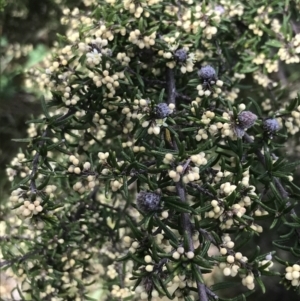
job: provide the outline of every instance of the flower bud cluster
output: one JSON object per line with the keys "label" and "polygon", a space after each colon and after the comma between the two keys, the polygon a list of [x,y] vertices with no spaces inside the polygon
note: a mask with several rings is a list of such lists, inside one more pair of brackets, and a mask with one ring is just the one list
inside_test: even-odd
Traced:
{"label": "flower bud cluster", "polygon": [[182,257],[188,258],[189,259],[193,259],[195,255],[194,252],[191,251],[185,252],[184,247],[180,246],[181,247],[178,247],[176,251],[173,252],[172,257],[173,259],[178,260]]}
{"label": "flower bud cluster", "polygon": [[226,183],[221,184],[220,189],[220,194],[222,194],[226,196],[230,195],[236,188],[238,186],[234,185],[233,185],[229,182],[224,182]]}
{"label": "flower bud cluster", "polygon": [[213,200],[212,199],[211,204],[213,208],[213,209],[205,213],[205,216],[211,218],[217,219],[223,214],[224,210],[224,206],[222,201],[221,200],[217,201],[218,200]]}
{"label": "flower bud cluster", "polygon": [[122,178],[118,180],[114,180],[110,181],[110,186],[112,191],[114,191],[114,192],[119,190],[123,185],[123,180]]}
{"label": "flower bud cluster", "polygon": [[231,122],[231,115],[229,113],[225,112],[222,114],[222,118],[228,120],[228,124],[227,122],[223,123],[223,128],[222,126],[221,131],[222,137],[230,137],[232,139],[236,139],[236,136],[233,128],[230,122]]}
{"label": "flower bud cluster", "polygon": [[9,181],[13,181],[14,179],[17,175],[21,177],[22,178],[24,178],[29,175],[30,171],[29,167],[23,164],[22,161],[26,161],[25,154],[21,153],[18,153],[17,156],[12,159],[11,164],[10,162],[11,167],[6,168],[6,173],[8,177]]}
{"label": "flower bud cluster", "polygon": [[83,194],[88,191],[91,191],[99,182],[96,177],[95,175],[88,175],[85,181],[78,181],[72,186],[73,190],[81,194]]}
{"label": "flower bud cluster", "polygon": [[[226,256],[226,261],[228,262],[222,262],[218,265],[223,271],[224,276],[229,276],[233,277],[237,276],[241,267],[243,268],[246,263],[248,262],[248,258],[245,256],[243,256],[241,252],[235,252],[231,250],[234,247],[230,248],[226,245],[228,245],[232,242],[228,234],[223,237],[223,241],[225,241],[225,245],[223,244],[220,249],[220,253],[225,256]],[[243,277],[242,280],[242,284],[248,288],[249,290],[253,290],[255,286],[254,283],[254,277],[252,272],[248,272],[248,274],[246,275],[240,275]]]}
{"label": "flower bud cluster", "polygon": [[278,60],[275,60],[267,59],[265,54],[263,53],[261,53],[255,57],[255,58],[251,61],[257,65],[263,65],[266,69],[268,73],[277,72],[278,72],[279,68],[279,64]]}
{"label": "flower bud cluster", "polygon": [[[101,39],[99,36],[98,38],[91,40],[91,41],[89,45],[89,52],[87,52],[86,57],[87,57],[86,62],[90,67],[94,67],[100,64],[102,57],[103,54],[107,54],[108,49],[104,49],[108,44],[108,40],[106,39]],[[84,48],[82,44],[81,46],[80,46],[82,50]]]}
{"label": "flower bud cluster", "polygon": [[[207,111],[202,115],[201,122],[205,124],[207,126],[204,128],[199,129],[197,133],[196,138],[197,141],[206,140],[211,136],[208,135],[214,136],[218,134],[220,132],[222,137],[231,137],[232,139],[236,139],[235,134],[230,123],[231,119],[230,115],[226,112],[224,112],[222,116],[223,118],[228,120],[229,121],[224,123],[220,122],[212,123],[215,113],[213,112]],[[198,105],[199,104],[194,101],[193,100],[192,104],[198,106]],[[190,109],[192,110],[193,114],[195,111],[194,107]]]}
{"label": "flower bud cluster", "polygon": [[282,127],[284,125],[286,128],[287,132],[293,135],[299,132],[300,128],[300,106],[299,106],[296,108],[298,109],[291,112],[291,116],[283,119],[283,118],[280,117],[276,119],[278,122],[280,127]]}
{"label": "flower bud cluster", "polygon": [[244,13],[244,7],[242,3],[238,2],[233,3],[231,0],[221,0],[220,3],[223,6],[214,8],[217,9],[221,11],[222,13],[231,18],[236,17],[241,17]]}
{"label": "flower bud cluster", "polygon": [[298,287],[300,284],[300,265],[298,264],[293,264],[295,265],[286,267],[285,272],[285,279],[291,281],[291,285],[295,287]]}
{"label": "flower bud cluster", "polygon": [[[216,175],[215,173],[214,182],[216,183],[220,182],[222,178],[227,176],[231,174],[231,173],[227,171],[223,172],[220,169],[218,165],[216,169],[220,171],[217,171]],[[214,168],[215,170],[215,167]]]}
{"label": "flower bud cluster", "polygon": [[261,25],[262,21],[265,25],[268,25],[271,21],[269,17],[269,14],[274,10],[270,7],[266,8],[265,6],[261,6],[261,7],[257,9],[257,16],[255,17],[254,18],[255,23],[250,24],[248,27],[252,30],[254,34],[260,36],[260,38],[263,34],[263,31],[260,29],[263,28],[263,24]]}
{"label": "flower bud cluster", "polygon": [[221,229],[229,229],[233,226],[234,222],[234,216],[236,216],[240,218],[245,214],[246,210],[243,206],[242,208],[239,204],[235,204],[229,208],[223,215],[221,215],[219,219],[222,223],[220,226]]}
{"label": "flower bud cluster", "polygon": [[55,185],[48,185],[44,188],[44,192],[48,195],[51,197],[49,198],[55,198],[55,194],[53,193],[57,190],[57,186]]}
{"label": "flower bud cluster", "polygon": [[[135,292],[135,297],[139,299],[137,300],[147,300],[149,299],[149,295],[144,285],[140,285],[138,286],[137,286],[134,292]],[[156,300],[158,301],[160,299],[157,299],[159,296],[159,292],[157,290],[153,289],[150,294],[152,298],[150,299],[155,301]]]}
{"label": "flower bud cluster", "polygon": [[215,113],[210,111],[207,111],[203,113],[201,120],[201,122],[205,124],[206,125],[207,125],[214,119],[215,115]]}
{"label": "flower bud cluster", "polygon": [[274,81],[266,75],[259,71],[257,71],[253,73],[253,79],[260,85],[265,88],[267,88],[269,86],[273,87],[277,87],[278,83],[277,81]]}
{"label": "flower bud cluster", "polygon": [[221,18],[220,17],[222,11],[213,9],[215,8],[209,4],[205,7],[205,11],[201,5],[195,5],[195,11],[186,10],[181,19],[177,21],[176,25],[183,28],[187,32],[191,32],[195,34],[200,30],[202,30],[203,38],[208,39],[206,40],[211,40],[213,36],[217,33],[217,29],[216,25],[220,23]]}
{"label": "flower bud cluster", "polygon": [[122,66],[128,66],[131,60],[129,56],[127,56],[125,52],[119,52],[116,57],[116,59],[120,61]]}
{"label": "flower bud cluster", "polygon": [[171,164],[175,159],[174,155],[172,153],[169,153],[165,154],[163,161],[164,164]]}
{"label": "flower bud cluster", "polygon": [[108,265],[107,268],[108,268],[107,272],[106,272],[109,278],[111,279],[115,279],[118,275],[117,271],[116,270],[114,265],[112,264],[110,265]]}
{"label": "flower bud cluster", "polygon": [[33,202],[31,202],[27,200],[24,201],[23,205],[18,208],[18,210],[19,214],[25,217],[31,217],[32,215],[36,215],[43,211],[43,207],[40,205],[42,200],[40,197],[36,197],[38,198]]}
{"label": "flower bud cluster", "polygon": [[300,35],[299,33],[295,35],[295,37],[288,42],[282,47],[278,50],[278,55],[280,59],[280,60],[285,61],[286,64],[298,63],[300,62],[300,58],[298,54],[300,54]]}
{"label": "flower bud cluster", "polygon": [[[222,229],[229,229],[233,226],[234,222],[234,217],[236,216],[240,218],[245,214],[246,210],[246,209],[239,204],[235,204],[230,207],[226,210],[225,209],[223,202],[223,200],[212,200],[211,203],[213,209],[207,212],[206,213],[206,217],[217,219],[221,222],[220,227]],[[238,223],[238,221],[235,222]]]}
{"label": "flower bud cluster", "polygon": [[[191,162],[195,164],[197,166],[192,167],[190,166],[184,169],[184,165],[178,165],[174,171],[173,169],[169,171],[169,177],[173,179],[174,182],[179,182],[179,181],[182,175],[182,182],[187,183],[199,180],[200,178],[199,170],[199,166],[208,164],[207,163],[207,159],[205,158],[205,154],[206,153],[202,152],[196,155],[192,155],[190,158]],[[164,160],[162,161],[166,164],[169,164],[173,162],[174,158],[175,157],[171,154],[166,154]]]}
{"label": "flower bud cluster", "polygon": [[156,32],[151,33],[149,36],[145,35],[142,34],[139,29],[137,29],[135,30],[130,32],[129,38],[128,40],[132,43],[136,45],[141,49],[145,48],[149,48],[154,45],[155,45]]}
{"label": "flower bud cluster", "polygon": [[[9,199],[10,203],[9,205],[12,207],[16,206],[17,204],[24,203],[17,210],[18,214],[19,214],[24,217],[31,217],[32,215],[36,215],[43,211],[43,207],[41,205],[42,201],[41,197],[37,196],[35,200],[35,201],[32,202],[28,200],[29,194],[30,196],[30,191],[26,192],[26,191],[19,188],[17,189],[12,191]],[[48,185],[46,190],[50,195],[56,188],[56,186],[52,185]]]}
{"label": "flower bud cluster", "polygon": [[132,148],[132,151],[135,153],[141,152],[145,152],[146,150],[147,149],[143,146],[137,146],[133,144],[136,143],[132,141],[128,141],[126,142],[122,142],[122,148]]}
{"label": "flower bud cluster", "polygon": [[73,173],[78,174],[78,175],[82,173],[82,171],[86,171],[90,170],[91,166],[90,162],[85,162],[80,168],[80,163],[79,159],[75,155],[71,155],[69,158],[69,161],[73,164],[69,166],[68,171],[69,173]]}
{"label": "flower bud cluster", "polygon": [[255,288],[254,277],[253,273],[249,272],[251,273],[248,273],[248,275],[242,278],[242,284],[248,288],[249,290],[253,290]]}
{"label": "flower bud cluster", "polygon": [[131,291],[130,288],[126,287],[122,287],[122,288],[118,285],[114,285],[113,284],[112,289],[110,292],[112,296],[113,297],[117,299],[125,300],[133,296],[134,294],[135,293]]}
{"label": "flower bud cluster", "polygon": [[106,160],[109,156],[109,152],[104,152],[106,153],[100,152],[98,152],[99,163],[106,163]]}
{"label": "flower bud cluster", "polygon": [[262,226],[258,225],[259,224],[252,223],[252,225],[250,225],[250,228],[254,231],[260,233],[264,232],[263,231],[263,230]]}
{"label": "flower bud cluster", "polygon": [[255,216],[264,216],[269,214],[267,210],[266,212],[266,210],[262,208],[259,208],[255,210],[254,213]]}
{"label": "flower bud cluster", "polygon": [[150,13],[148,11],[144,11],[144,6],[145,8],[148,4],[150,6],[154,4],[153,2],[157,3],[161,1],[159,0],[150,1],[144,2],[136,2],[136,3],[130,0],[124,0],[123,3],[125,10],[127,10],[132,14],[133,14],[136,19],[140,18],[142,14],[146,17],[150,17]]}
{"label": "flower bud cluster", "polygon": [[[250,175],[249,171],[250,169],[251,168],[247,168],[242,174],[242,176],[243,176],[241,181],[238,182],[242,184],[243,184],[244,187],[249,187]],[[244,198],[246,199],[241,201],[244,201],[244,204],[249,204],[244,206],[249,206],[251,204],[251,200],[248,200],[248,198]],[[243,206],[245,205],[240,204]],[[234,157],[233,159],[235,159]]]}

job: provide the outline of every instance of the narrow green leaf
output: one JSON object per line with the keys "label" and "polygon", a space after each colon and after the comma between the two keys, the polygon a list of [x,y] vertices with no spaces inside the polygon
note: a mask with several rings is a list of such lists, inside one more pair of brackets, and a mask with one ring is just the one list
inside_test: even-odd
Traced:
{"label": "narrow green leaf", "polygon": [[19,142],[29,143],[33,141],[33,138],[17,138],[19,139],[15,138],[17,139],[11,139],[12,141]]}
{"label": "narrow green leaf", "polygon": [[279,193],[274,183],[273,182],[269,182],[271,183],[269,184],[273,194],[275,198],[279,205],[282,205],[284,201],[282,196]]}
{"label": "narrow green leaf", "polygon": [[154,275],[151,277],[155,288],[159,293],[160,294],[164,296],[166,295],[166,294],[160,283],[159,278],[158,280],[157,275]]}
{"label": "narrow green leaf", "polygon": [[204,280],[200,270],[198,266],[197,265],[197,264],[192,263],[191,268],[192,266],[192,273],[194,278],[196,282],[203,283],[204,283]]}
{"label": "narrow green leaf", "polygon": [[260,277],[259,277],[255,278],[255,279],[259,285],[263,293],[267,292],[266,291],[265,287]]}
{"label": "narrow green leaf", "polygon": [[213,291],[216,291],[226,289],[235,287],[239,285],[239,283],[237,282],[231,282],[227,281],[229,282],[220,282],[215,284],[211,286],[210,285],[210,289]]}
{"label": "narrow green leaf", "polygon": [[142,239],[143,235],[141,231],[134,225],[130,218],[126,215],[125,214],[125,219],[127,223],[127,224],[131,229],[133,233],[135,238],[140,239]]}
{"label": "narrow green leaf", "polygon": [[47,186],[51,177],[51,175],[48,175],[43,183],[38,186],[37,189],[37,190],[41,190]]}
{"label": "narrow green leaf", "polygon": [[45,98],[42,96],[41,98],[41,102],[42,110],[47,119],[50,119],[50,115],[49,114],[48,109]]}
{"label": "narrow green leaf", "polygon": [[176,244],[178,244],[177,236],[175,235],[169,227],[167,227],[167,225],[158,218],[156,218],[156,221],[159,227],[161,227],[164,231],[166,236],[172,241]]}

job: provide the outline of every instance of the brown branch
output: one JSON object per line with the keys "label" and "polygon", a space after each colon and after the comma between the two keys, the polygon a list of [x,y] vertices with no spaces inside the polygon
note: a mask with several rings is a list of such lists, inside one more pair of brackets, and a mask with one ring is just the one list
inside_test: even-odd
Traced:
{"label": "brown branch", "polygon": [[[176,88],[174,74],[174,70],[166,67],[166,71],[167,93],[168,103],[176,105]],[[181,225],[184,231],[187,235],[188,241],[188,251],[194,252],[194,246],[192,237],[193,231],[193,227],[190,218],[190,214],[186,213],[181,213]],[[204,283],[200,283],[200,281],[196,281],[199,301],[208,301],[208,295],[207,290],[209,290]],[[181,179],[176,184],[176,190],[179,197],[182,203],[187,203],[186,196],[186,191]],[[173,140],[174,150],[178,150],[178,147],[175,140],[174,142]],[[200,275],[202,274],[200,269],[197,265],[197,271]]]}
{"label": "brown branch", "polygon": [[166,70],[166,78],[167,90],[168,104],[176,104],[176,89],[175,85],[174,70],[167,67]]}
{"label": "brown branch", "polygon": [[189,96],[185,95],[181,93],[176,93],[176,99],[180,99],[185,101],[187,102],[191,102],[192,100],[193,99]]}

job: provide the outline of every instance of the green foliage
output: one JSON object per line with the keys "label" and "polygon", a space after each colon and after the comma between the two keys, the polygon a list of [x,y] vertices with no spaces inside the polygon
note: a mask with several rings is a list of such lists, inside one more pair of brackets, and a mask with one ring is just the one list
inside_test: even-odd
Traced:
{"label": "green foliage", "polygon": [[[300,161],[291,162],[284,155],[285,142],[298,136],[300,120],[300,97],[287,95],[296,91],[296,85],[285,85],[287,71],[291,71],[289,64],[299,63],[300,36],[296,31],[296,13],[300,5],[295,1],[273,1],[267,5],[257,1],[216,1],[196,3],[192,0],[167,2],[158,0],[136,1],[85,1],[86,10],[63,8],[62,24],[68,27],[66,36],[57,35],[59,42],[52,48],[52,57],[44,57],[39,69],[28,72],[32,86],[37,85],[45,94],[41,101],[42,115],[29,121],[28,137],[17,141],[28,143],[7,168],[7,173],[13,187],[7,206],[12,211],[5,224],[5,234],[0,241],[3,260],[0,265],[15,277],[21,300],[89,300],[101,290],[101,300],[170,300],[248,300],[257,287],[260,293],[268,292],[268,281],[274,276],[280,276],[284,285],[298,290],[300,282],[300,219],[298,215],[299,186],[292,176]],[[26,67],[37,62],[45,52],[41,47],[31,54]],[[274,240],[272,245],[265,245],[264,240]],[[231,285],[239,288],[231,292]],[[236,281],[227,282],[229,276]]]}

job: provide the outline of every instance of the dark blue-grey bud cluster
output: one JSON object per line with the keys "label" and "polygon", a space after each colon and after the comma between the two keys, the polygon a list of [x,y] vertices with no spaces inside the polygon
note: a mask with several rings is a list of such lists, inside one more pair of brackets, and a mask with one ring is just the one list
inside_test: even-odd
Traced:
{"label": "dark blue-grey bud cluster", "polygon": [[238,138],[242,138],[244,135],[246,130],[254,125],[257,119],[257,115],[249,111],[244,111],[237,115],[237,120],[234,125],[234,131]]}
{"label": "dark blue-grey bud cluster", "polygon": [[181,62],[185,62],[187,59],[187,51],[181,48],[181,49],[176,50],[174,54],[175,59],[176,59]]}
{"label": "dark blue-grey bud cluster", "polygon": [[165,118],[166,117],[171,114],[172,111],[170,109],[168,105],[169,104],[163,103],[159,103],[161,104],[156,105],[154,108],[153,112],[156,118],[161,119]]}
{"label": "dark blue-grey bud cluster", "polygon": [[160,205],[160,201],[161,197],[160,195],[156,193],[150,192],[141,191],[137,196],[137,206],[138,210],[144,213],[147,213],[159,210],[161,208]]}
{"label": "dark blue-grey bud cluster", "polygon": [[237,116],[238,122],[238,126],[243,129],[247,129],[253,126],[255,123],[257,119],[257,115],[249,111],[243,111]]}
{"label": "dark blue-grey bud cluster", "polygon": [[215,69],[212,66],[208,65],[203,67],[198,71],[199,78],[200,77],[206,81],[216,80],[216,78],[217,78]]}
{"label": "dark blue-grey bud cluster", "polygon": [[279,130],[280,128],[280,126],[277,120],[275,119],[266,119],[265,121],[264,119],[263,125],[263,129],[267,132],[271,134],[273,134]]}

